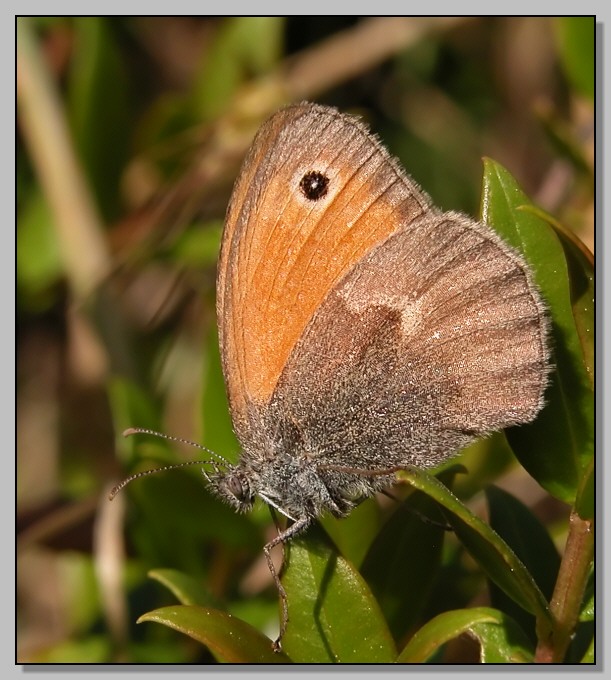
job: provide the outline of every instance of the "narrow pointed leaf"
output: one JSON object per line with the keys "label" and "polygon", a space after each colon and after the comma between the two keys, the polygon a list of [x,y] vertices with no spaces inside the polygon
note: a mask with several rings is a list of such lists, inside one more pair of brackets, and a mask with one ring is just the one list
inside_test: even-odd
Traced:
{"label": "narrow pointed leaf", "polygon": [[207,646],[217,656],[230,663],[289,663],[290,659],[284,653],[272,651],[272,641],[250,625],[226,613],[210,608],[191,605],[177,605],[165,607],[146,613],[138,619],[138,623],[145,622],[156,622],[185,634]]}
{"label": "narrow pointed leaf", "polygon": [[503,591],[523,608],[535,615],[540,626],[544,629],[550,628],[551,622],[548,604],[532,576],[513,551],[492,528],[475,515],[438,480],[424,471],[414,468],[409,468],[397,473],[397,478],[406,482],[434,498],[443,507],[447,519],[461,542],[486,573]]}
{"label": "narrow pointed leaf", "polygon": [[480,645],[480,658],[483,663],[528,663],[532,661],[533,655],[528,640],[517,624],[502,612],[491,608],[478,607],[469,609],[449,611],[439,615],[431,620],[416,633],[402,651],[397,659],[397,663],[424,663],[431,659],[443,645],[462,634],[468,634],[477,639]]}
{"label": "narrow pointed leaf", "polygon": [[541,209],[533,205],[527,205],[522,207],[523,212],[529,212],[545,221],[552,226],[563,247],[569,274],[571,303],[575,325],[580,342],[584,367],[590,382],[590,387],[594,386],[594,372],[595,366],[594,357],[595,310],[594,256],[577,236],[554,218]]}
{"label": "narrow pointed leaf", "polygon": [[506,431],[507,437],[517,457],[530,474],[552,495],[570,504],[574,502],[582,472],[593,455],[594,446],[593,425],[593,402],[591,384],[584,362],[580,339],[573,314],[568,268],[563,247],[559,239],[547,222],[534,213],[529,200],[509,173],[501,166],[487,159],[485,165],[482,205],[482,218],[511,245],[521,252],[529,263],[549,309],[553,339],[553,369],[546,395],[546,406],[533,423]]}
{"label": "narrow pointed leaf", "polygon": [[489,511],[489,524],[515,552],[533,576],[546,597],[551,598],[555,584],[560,563],[560,556],[548,531],[526,506],[506,491],[494,486],[490,486],[485,490]]}
{"label": "narrow pointed leaf", "polygon": [[169,589],[182,605],[200,605],[204,606],[212,604],[213,599],[209,592],[202,586],[201,582],[194,578],[177,570],[171,569],[157,569],[149,572],[148,576],[157,581]]}
{"label": "narrow pointed leaf", "polygon": [[[493,486],[486,489],[486,496],[488,503],[490,525],[515,552],[548,600],[552,597],[560,565],[560,557],[554,543],[546,529],[526,506],[508,493],[499,488]],[[499,588],[492,582],[490,586],[491,602],[493,606],[510,615],[521,627],[526,632],[531,635],[534,643],[536,638],[534,626],[535,622],[531,615],[518,606]]]}
{"label": "narrow pointed leaf", "polygon": [[[425,494],[413,493],[391,516],[373,542],[361,567],[361,571],[382,609],[395,639],[400,639],[419,622],[419,618],[426,603],[438,574],[441,563],[443,540],[445,533],[443,516],[439,512],[437,504]],[[453,468],[443,474],[449,485],[457,469]]]}

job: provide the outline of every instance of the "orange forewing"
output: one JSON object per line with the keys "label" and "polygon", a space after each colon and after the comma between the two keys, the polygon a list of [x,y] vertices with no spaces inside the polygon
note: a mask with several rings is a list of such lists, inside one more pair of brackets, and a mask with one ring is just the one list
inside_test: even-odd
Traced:
{"label": "orange forewing", "polygon": [[[292,350],[315,312],[339,280],[374,247],[397,228],[396,209],[401,206],[402,219],[413,219],[429,208],[428,199],[413,186],[407,186],[390,155],[361,124],[340,114],[330,117],[327,109],[317,121],[310,105],[297,105],[279,112],[262,127],[245,162],[228,210],[219,268],[218,291],[218,314],[227,387],[236,425],[249,402],[267,403]],[[328,200],[315,203],[305,200],[297,188],[304,173],[317,169],[330,179]]]}

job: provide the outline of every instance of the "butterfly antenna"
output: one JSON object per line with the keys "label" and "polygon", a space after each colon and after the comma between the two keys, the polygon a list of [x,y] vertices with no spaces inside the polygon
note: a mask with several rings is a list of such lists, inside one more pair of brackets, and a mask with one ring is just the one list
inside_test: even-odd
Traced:
{"label": "butterfly antenna", "polygon": [[127,437],[136,434],[146,434],[164,439],[170,441],[188,445],[204,451],[218,460],[227,465],[227,460],[222,456],[214,451],[200,444],[184,438],[169,435],[145,428],[128,428],[122,433],[124,437]]}
{"label": "butterfly antenna", "polygon": [[197,465],[204,466],[208,461],[186,461],[184,462],[161,467],[145,470],[134,474],[125,479],[115,486],[110,492],[108,497],[110,501],[118,494],[117,493],[129,483],[134,480],[154,473],[175,469],[192,465]]}
{"label": "butterfly antenna", "polygon": [[190,440],[165,434],[155,431],[143,428],[128,428],[122,434],[126,437],[135,434],[147,434],[165,439],[169,441],[190,445],[204,451],[218,460],[207,461],[205,460],[187,461],[142,471],[134,474],[128,477],[115,486],[109,493],[109,500],[113,499],[121,489],[134,480],[155,473],[195,465],[203,466],[206,465],[212,465],[215,470],[219,469],[218,461],[227,466],[227,461],[220,455],[204,446]]}

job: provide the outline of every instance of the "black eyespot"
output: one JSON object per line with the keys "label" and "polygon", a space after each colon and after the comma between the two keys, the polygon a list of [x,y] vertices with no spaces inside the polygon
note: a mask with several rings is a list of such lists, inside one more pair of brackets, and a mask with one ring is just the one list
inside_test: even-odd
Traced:
{"label": "black eyespot", "polygon": [[311,201],[316,201],[325,196],[328,190],[329,178],[318,171],[309,171],[302,178],[299,185],[304,196]]}

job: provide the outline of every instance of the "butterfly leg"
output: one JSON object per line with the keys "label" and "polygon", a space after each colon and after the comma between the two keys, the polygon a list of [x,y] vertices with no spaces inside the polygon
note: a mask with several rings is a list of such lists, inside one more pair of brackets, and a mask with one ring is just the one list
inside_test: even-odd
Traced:
{"label": "butterfly leg", "polygon": [[288,620],[288,600],[286,592],[281,582],[277,571],[273,563],[271,556],[271,551],[273,547],[281,543],[284,545],[289,540],[308,526],[311,522],[311,518],[306,516],[298,519],[286,529],[278,534],[275,538],[264,546],[263,550],[267,561],[268,567],[271,573],[279,595],[281,604],[281,615],[280,628],[278,636],[272,645],[274,651],[279,652],[281,649],[281,641],[286,631]]}

